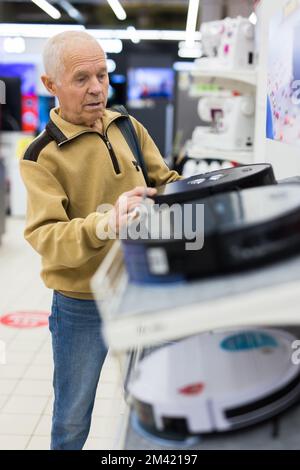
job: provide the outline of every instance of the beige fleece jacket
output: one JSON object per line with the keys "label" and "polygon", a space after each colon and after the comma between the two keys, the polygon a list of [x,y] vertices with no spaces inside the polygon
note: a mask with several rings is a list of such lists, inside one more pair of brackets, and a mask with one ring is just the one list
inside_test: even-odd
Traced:
{"label": "beige fleece jacket", "polygon": [[[103,119],[104,129],[102,134],[91,128],[72,124],[64,120],[59,114],[59,108],[50,111],[50,120],[45,131],[30,144],[20,162],[20,171],[27,190],[27,204],[26,227],[24,233],[25,238],[42,257],[42,267],[41,276],[46,286],[74,298],[89,299],[93,298],[90,286],[90,280],[110,248],[113,241],[99,239],[96,234],[96,225],[106,231],[109,213],[101,214],[97,211],[98,205],[106,203],[114,205],[119,196],[124,192],[132,189],[137,186],[145,186],[145,180],[125,139],[115,123],[116,119],[123,118],[120,114],[111,110],[106,110]],[[146,164],[150,180],[155,187],[178,179],[179,175],[174,171],[169,170],[147,130],[137,121],[131,117],[138,136]]]}

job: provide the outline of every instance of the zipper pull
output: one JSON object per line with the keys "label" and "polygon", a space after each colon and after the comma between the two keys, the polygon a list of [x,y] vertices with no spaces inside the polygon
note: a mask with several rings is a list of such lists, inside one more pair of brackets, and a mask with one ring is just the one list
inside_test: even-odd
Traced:
{"label": "zipper pull", "polygon": [[132,162],[135,167],[137,171],[140,171],[139,165],[138,165],[137,161],[133,160],[135,161],[132,161]]}
{"label": "zipper pull", "polygon": [[112,149],[111,145],[108,139],[106,138],[105,137],[105,141],[108,148],[110,151]]}

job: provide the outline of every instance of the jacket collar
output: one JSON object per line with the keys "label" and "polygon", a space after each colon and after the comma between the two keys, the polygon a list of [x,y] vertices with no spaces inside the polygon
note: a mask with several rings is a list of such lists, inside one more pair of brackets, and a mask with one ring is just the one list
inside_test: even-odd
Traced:
{"label": "jacket collar", "polygon": [[[60,116],[59,112],[59,108],[53,108],[50,112],[50,120],[47,125],[46,128],[47,133],[54,139],[59,146],[73,139],[81,134],[86,133],[99,133],[98,131],[87,126],[73,124],[65,120]],[[105,135],[107,129],[112,122],[122,116],[119,112],[105,109],[103,117],[103,129]]]}

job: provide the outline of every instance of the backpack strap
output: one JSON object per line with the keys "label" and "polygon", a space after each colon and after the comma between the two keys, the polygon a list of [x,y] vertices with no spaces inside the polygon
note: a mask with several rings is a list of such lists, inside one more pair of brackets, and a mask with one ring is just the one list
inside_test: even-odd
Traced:
{"label": "backpack strap", "polygon": [[150,183],[146,166],[145,162],[140,145],[136,131],[133,125],[127,110],[123,105],[117,105],[112,107],[112,109],[120,113],[126,119],[116,119],[115,123],[121,132],[124,137],[136,160],[142,171],[145,180],[148,187],[151,186]]}

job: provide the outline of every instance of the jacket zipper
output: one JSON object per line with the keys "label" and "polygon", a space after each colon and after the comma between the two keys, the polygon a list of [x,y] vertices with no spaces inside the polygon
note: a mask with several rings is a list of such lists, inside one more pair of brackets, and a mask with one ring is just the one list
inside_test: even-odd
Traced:
{"label": "jacket zipper", "polygon": [[117,157],[113,149],[111,144],[106,135],[104,136],[100,134],[99,134],[103,141],[104,141],[107,148],[109,152],[111,160],[112,160],[113,166],[116,173],[116,174],[120,174],[121,172]]}
{"label": "jacket zipper", "polygon": [[[105,136],[99,133],[98,134],[102,139],[104,142],[109,152],[113,165],[116,174],[120,174],[121,172],[119,164],[115,153],[109,140],[107,136],[107,131],[109,126],[116,120],[123,117],[124,116],[117,116],[109,122],[105,132]],[[59,147],[64,144],[74,139],[80,135],[85,133],[89,133],[88,129],[87,131],[83,131],[69,139],[67,139],[63,141],[58,144]]]}
{"label": "jacket zipper", "polygon": [[117,116],[108,123],[107,127],[104,132],[104,136],[102,136],[101,134],[102,139],[104,137],[104,141],[109,151],[109,152],[116,174],[120,174],[121,172],[119,164],[117,157],[109,140],[107,136],[107,132],[109,127],[112,123],[118,119],[124,117],[122,116]]}
{"label": "jacket zipper", "polygon": [[132,162],[134,166],[139,173],[140,169],[138,162],[134,160],[133,162],[132,160]]}

